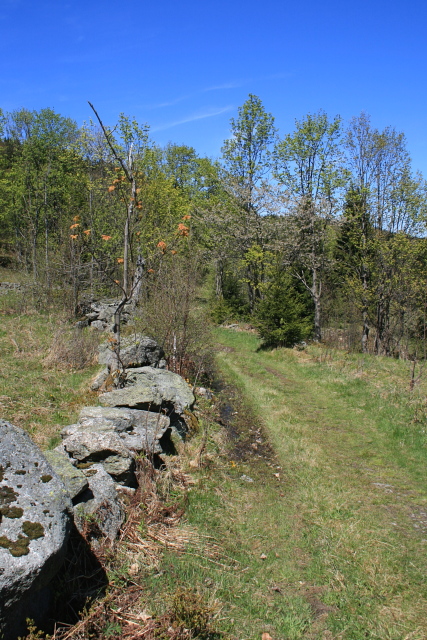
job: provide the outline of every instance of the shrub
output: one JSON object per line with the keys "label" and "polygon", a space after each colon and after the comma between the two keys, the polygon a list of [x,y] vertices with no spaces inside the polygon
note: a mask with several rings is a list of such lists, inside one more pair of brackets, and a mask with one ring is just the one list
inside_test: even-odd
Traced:
{"label": "shrub", "polygon": [[257,328],[260,336],[263,340],[263,346],[273,347],[278,346],[291,347],[300,342],[309,338],[312,332],[313,316],[311,301],[307,293],[299,288],[293,277],[287,272],[278,272],[271,282],[262,300],[258,302],[254,315],[253,323]]}

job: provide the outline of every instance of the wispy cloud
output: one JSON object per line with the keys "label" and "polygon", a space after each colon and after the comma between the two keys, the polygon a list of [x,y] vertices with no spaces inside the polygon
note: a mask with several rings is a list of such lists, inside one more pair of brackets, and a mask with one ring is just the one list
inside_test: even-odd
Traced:
{"label": "wispy cloud", "polygon": [[210,108],[205,111],[200,113],[196,113],[182,119],[156,126],[152,127],[151,130],[153,132],[165,130],[170,128],[191,122],[199,120],[217,116],[230,111],[234,109],[234,106],[230,105],[220,108]]}
{"label": "wispy cloud", "polygon": [[149,109],[153,109],[162,108],[173,106],[179,103],[192,98],[203,93],[212,91],[229,89],[238,88],[249,82],[248,80],[231,81],[221,84],[200,89],[185,95],[180,96],[167,101],[150,105],[146,105],[145,108]]}
{"label": "wispy cloud", "polygon": [[230,89],[239,88],[243,86],[249,82],[251,80],[240,80],[236,81],[233,81],[214,86],[208,87],[201,91],[206,92],[218,90]]}
{"label": "wispy cloud", "polygon": [[172,106],[181,102],[194,96],[196,94],[190,94],[188,95],[182,96],[172,99],[169,101],[167,101],[153,105],[149,107],[153,109],[156,108],[162,108]]}

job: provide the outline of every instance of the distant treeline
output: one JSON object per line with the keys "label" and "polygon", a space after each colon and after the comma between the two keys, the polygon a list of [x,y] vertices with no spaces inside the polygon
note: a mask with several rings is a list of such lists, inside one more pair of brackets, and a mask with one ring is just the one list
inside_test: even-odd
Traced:
{"label": "distant treeline", "polygon": [[77,309],[83,294],[141,291],[148,298],[155,285],[171,271],[203,277],[209,290],[211,315],[216,322],[244,318],[257,327],[266,345],[292,345],[305,339],[327,340],[347,348],[400,357],[425,357],[427,292],[426,184],[421,175],[413,173],[404,135],[389,127],[381,131],[373,128],[366,113],[356,117],[345,128],[340,118],[320,111],[296,121],[294,131],[281,137],[259,98],[251,94],[231,123],[231,137],[225,141],[218,162],[200,157],[192,147],[170,144],[162,149],[149,139],[149,128],[122,114],[114,128],[106,127],[94,110],[94,121],[81,126],[49,109],[0,112],[0,258],[26,271],[46,294],[56,295],[61,283],[71,311]]}

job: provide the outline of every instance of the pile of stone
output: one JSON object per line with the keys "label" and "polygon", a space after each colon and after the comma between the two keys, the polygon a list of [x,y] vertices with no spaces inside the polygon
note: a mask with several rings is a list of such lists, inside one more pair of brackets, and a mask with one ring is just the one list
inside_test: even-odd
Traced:
{"label": "pile of stone", "polygon": [[162,369],[166,369],[166,361],[164,357],[164,351],[155,340],[147,336],[137,334],[131,337],[121,339],[120,350],[118,357],[112,347],[112,342],[102,343],[99,347],[98,363],[107,365],[96,377],[92,384],[91,388],[93,391],[106,389],[109,385],[108,381],[118,364],[122,368],[127,370],[147,366]]}
{"label": "pile of stone", "polygon": [[[102,331],[113,331],[114,323],[114,315],[120,303],[120,300],[110,299],[99,300],[93,299],[86,299],[81,302],[79,310],[85,319],[78,322],[78,327],[90,326],[94,329]],[[121,315],[121,323],[126,324],[134,311],[134,303],[131,301],[124,305]]]}
{"label": "pile of stone", "polygon": [[[77,423],[64,428],[61,433],[62,441],[55,449],[42,454],[23,431],[4,421],[0,421],[0,596],[0,634],[12,639],[19,625],[35,606],[39,613],[42,609],[39,597],[43,588],[57,571],[63,559],[72,522],[82,531],[89,520],[95,521],[99,530],[111,541],[116,537],[125,518],[123,497],[133,493],[137,484],[135,473],[137,456],[144,454],[154,460],[175,452],[178,439],[185,438],[189,416],[195,400],[192,390],[183,378],[162,368],[163,352],[152,339],[138,335],[131,344],[125,345],[132,367],[126,371],[123,387],[103,392],[99,397],[100,406],[86,407],[81,411]],[[100,349],[100,360],[109,367],[109,350],[105,346]]]}

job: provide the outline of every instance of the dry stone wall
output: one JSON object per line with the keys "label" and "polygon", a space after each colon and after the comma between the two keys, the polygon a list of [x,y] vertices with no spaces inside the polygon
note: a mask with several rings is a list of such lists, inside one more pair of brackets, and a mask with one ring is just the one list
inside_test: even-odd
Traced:
{"label": "dry stone wall", "polygon": [[[144,454],[153,459],[175,452],[175,438],[184,438],[187,430],[186,421],[195,401],[191,387],[179,376],[160,367],[164,352],[149,338],[139,335],[136,350],[128,345],[134,367],[126,372],[122,388],[104,392],[100,396],[101,406],[85,407],[81,412],[77,423],[63,428],[61,444],[53,450],[42,453],[25,432],[5,421],[0,421],[0,633],[7,640],[13,640],[22,630],[32,604],[37,603],[38,613],[42,611],[43,590],[58,570],[66,552],[69,531],[74,522],[79,531],[83,531],[88,519],[94,520],[104,537],[115,540],[127,514],[120,497],[136,490],[135,457]],[[152,366],[144,366],[147,348],[150,355]]]}

